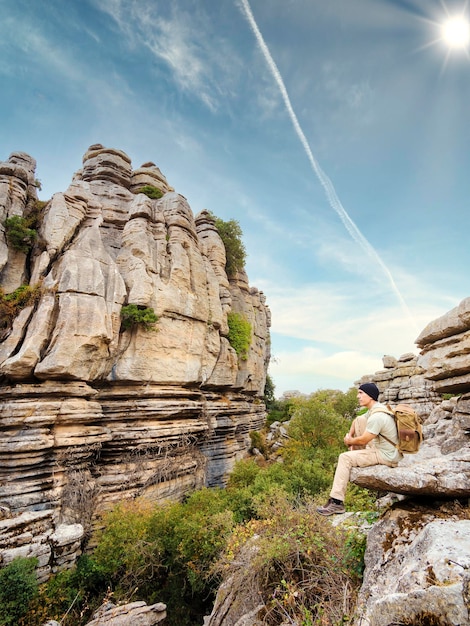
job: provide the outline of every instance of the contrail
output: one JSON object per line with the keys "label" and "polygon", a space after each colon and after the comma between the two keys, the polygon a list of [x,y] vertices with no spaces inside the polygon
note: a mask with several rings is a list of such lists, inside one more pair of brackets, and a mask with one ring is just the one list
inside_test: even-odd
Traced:
{"label": "contrail", "polygon": [[338,197],[332,182],[322,169],[315,158],[294,111],[284,82],[276,64],[273,59],[255,20],[248,0],[238,0],[244,14],[253,32],[269,68],[278,86],[295,131],[305,151],[314,172],[323,187],[330,205],[340,218],[346,229],[353,239],[379,266],[386,276],[407,317],[416,325],[409,309],[394,280],[391,273],[374,248],[363,235],[347,213]]}

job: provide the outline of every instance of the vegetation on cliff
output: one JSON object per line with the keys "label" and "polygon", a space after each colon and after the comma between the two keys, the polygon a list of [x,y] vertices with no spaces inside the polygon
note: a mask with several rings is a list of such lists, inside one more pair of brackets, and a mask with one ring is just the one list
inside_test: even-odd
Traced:
{"label": "vegetation on cliff", "polygon": [[[184,501],[156,507],[143,500],[125,502],[103,516],[102,527],[91,539],[95,549],[80,558],[75,568],[58,574],[41,588],[39,596],[31,602],[29,613],[17,622],[19,626],[43,624],[46,619],[61,619],[62,626],[84,624],[103,599],[111,596],[118,602],[141,599],[151,603],[162,601],[168,605],[168,625],[188,626],[202,623],[202,617],[210,612],[217,588],[230,575],[243,594],[256,583],[262,590],[265,623],[275,625],[287,618],[305,626],[315,623],[334,624],[350,617],[361,578],[364,538],[354,531],[333,529],[328,521],[314,513],[315,506],[330,483],[337,454],[343,450],[342,438],[354,413],[355,393],[320,391],[309,396],[275,403],[277,412],[289,420],[287,442],[276,458],[250,457],[237,463],[225,489],[204,489],[194,493]],[[355,489],[354,504],[355,508],[370,504],[368,492]],[[246,562],[246,549],[255,540],[256,558]]]}
{"label": "vegetation on cliff", "polygon": [[158,321],[158,317],[152,308],[148,307],[142,307],[135,304],[128,304],[121,308],[121,327],[126,330],[140,326],[146,330],[155,330],[155,325]]}
{"label": "vegetation on cliff", "polygon": [[152,199],[159,199],[164,195],[162,191],[158,188],[152,185],[145,185],[134,192],[137,193],[135,194],[141,193]]}
{"label": "vegetation on cliff", "polygon": [[37,237],[37,232],[34,228],[30,228],[31,222],[26,218],[19,216],[13,216],[5,220],[5,230],[7,239],[14,249],[27,254],[32,247]]}
{"label": "vegetation on cliff", "polygon": [[251,339],[252,327],[248,320],[246,320],[242,314],[235,312],[229,312],[227,318],[229,330],[228,338],[231,345],[235,350],[238,356],[242,360],[247,360],[249,350],[251,343]]}
{"label": "vegetation on cliff", "polygon": [[23,284],[11,293],[5,294],[0,286],[0,342],[10,330],[14,320],[21,310],[28,306],[33,305],[39,300],[43,291],[42,283],[34,285]]}
{"label": "vegetation on cliff", "polygon": [[211,213],[211,216],[215,223],[216,228],[224,244],[226,255],[226,261],[225,268],[228,278],[233,278],[237,272],[244,270],[246,258],[246,250],[242,238],[243,234],[239,222],[233,219],[225,221]]}
{"label": "vegetation on cliff", "polygon": [[29,212],[26,216],[14,215],[5,219],[4,224],[6,238],[11,247],[18,251],[28,254],[35,243],[38,237],[38,231],[39,225],[42,219],[43,211],[48,202],[38,200],[30,197],[31,203]]}

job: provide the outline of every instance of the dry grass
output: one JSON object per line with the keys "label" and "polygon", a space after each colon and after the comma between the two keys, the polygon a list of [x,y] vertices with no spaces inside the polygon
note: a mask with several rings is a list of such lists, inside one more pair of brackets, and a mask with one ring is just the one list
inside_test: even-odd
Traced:
{"label": "dry grass", "polygon": [[258,608],[256,612],[258,621],[267,626],[276,626],[280,624],[321,624],[327,626],[337,624],[352,616],[361,579],[354,569],[354,556],[348,548],[351,535],[332,527],[330,522],[307,510],[293,510],[278,506],[267,519],[253,520],[236,529],[222,559],[218,563],[217,570],[224,580],[223,589],[226,596],[220,607],[221,615],[225,611],[224,621],[218,623],[235,623],[243,614]]}

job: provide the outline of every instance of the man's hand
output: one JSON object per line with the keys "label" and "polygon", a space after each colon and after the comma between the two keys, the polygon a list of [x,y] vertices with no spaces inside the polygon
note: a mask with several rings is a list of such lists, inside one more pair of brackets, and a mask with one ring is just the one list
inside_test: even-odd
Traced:
{"label": "man's hand", "polygon": [[346,446],[357,445],[365,445],[377,436],[375,434],[371,433],[366,430],[361,436],[357,437],[352,437],[348,434],[344,438],[344,442]]}

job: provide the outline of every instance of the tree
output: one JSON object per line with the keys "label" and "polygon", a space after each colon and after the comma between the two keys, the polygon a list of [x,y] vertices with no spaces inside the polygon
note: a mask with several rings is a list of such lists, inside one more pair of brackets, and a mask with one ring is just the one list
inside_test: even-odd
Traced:
{"label": "tree", "polygon": [[226,252],[226,263],[225,267],[227,275],[230,278],[235,276],[238,271],[242,271],[245,267],[246,251],[242,239],[243,234],[239,222],[233,219],[225,221],[211,213],[209,213],[214,220],[216,228],[224,244]]}

